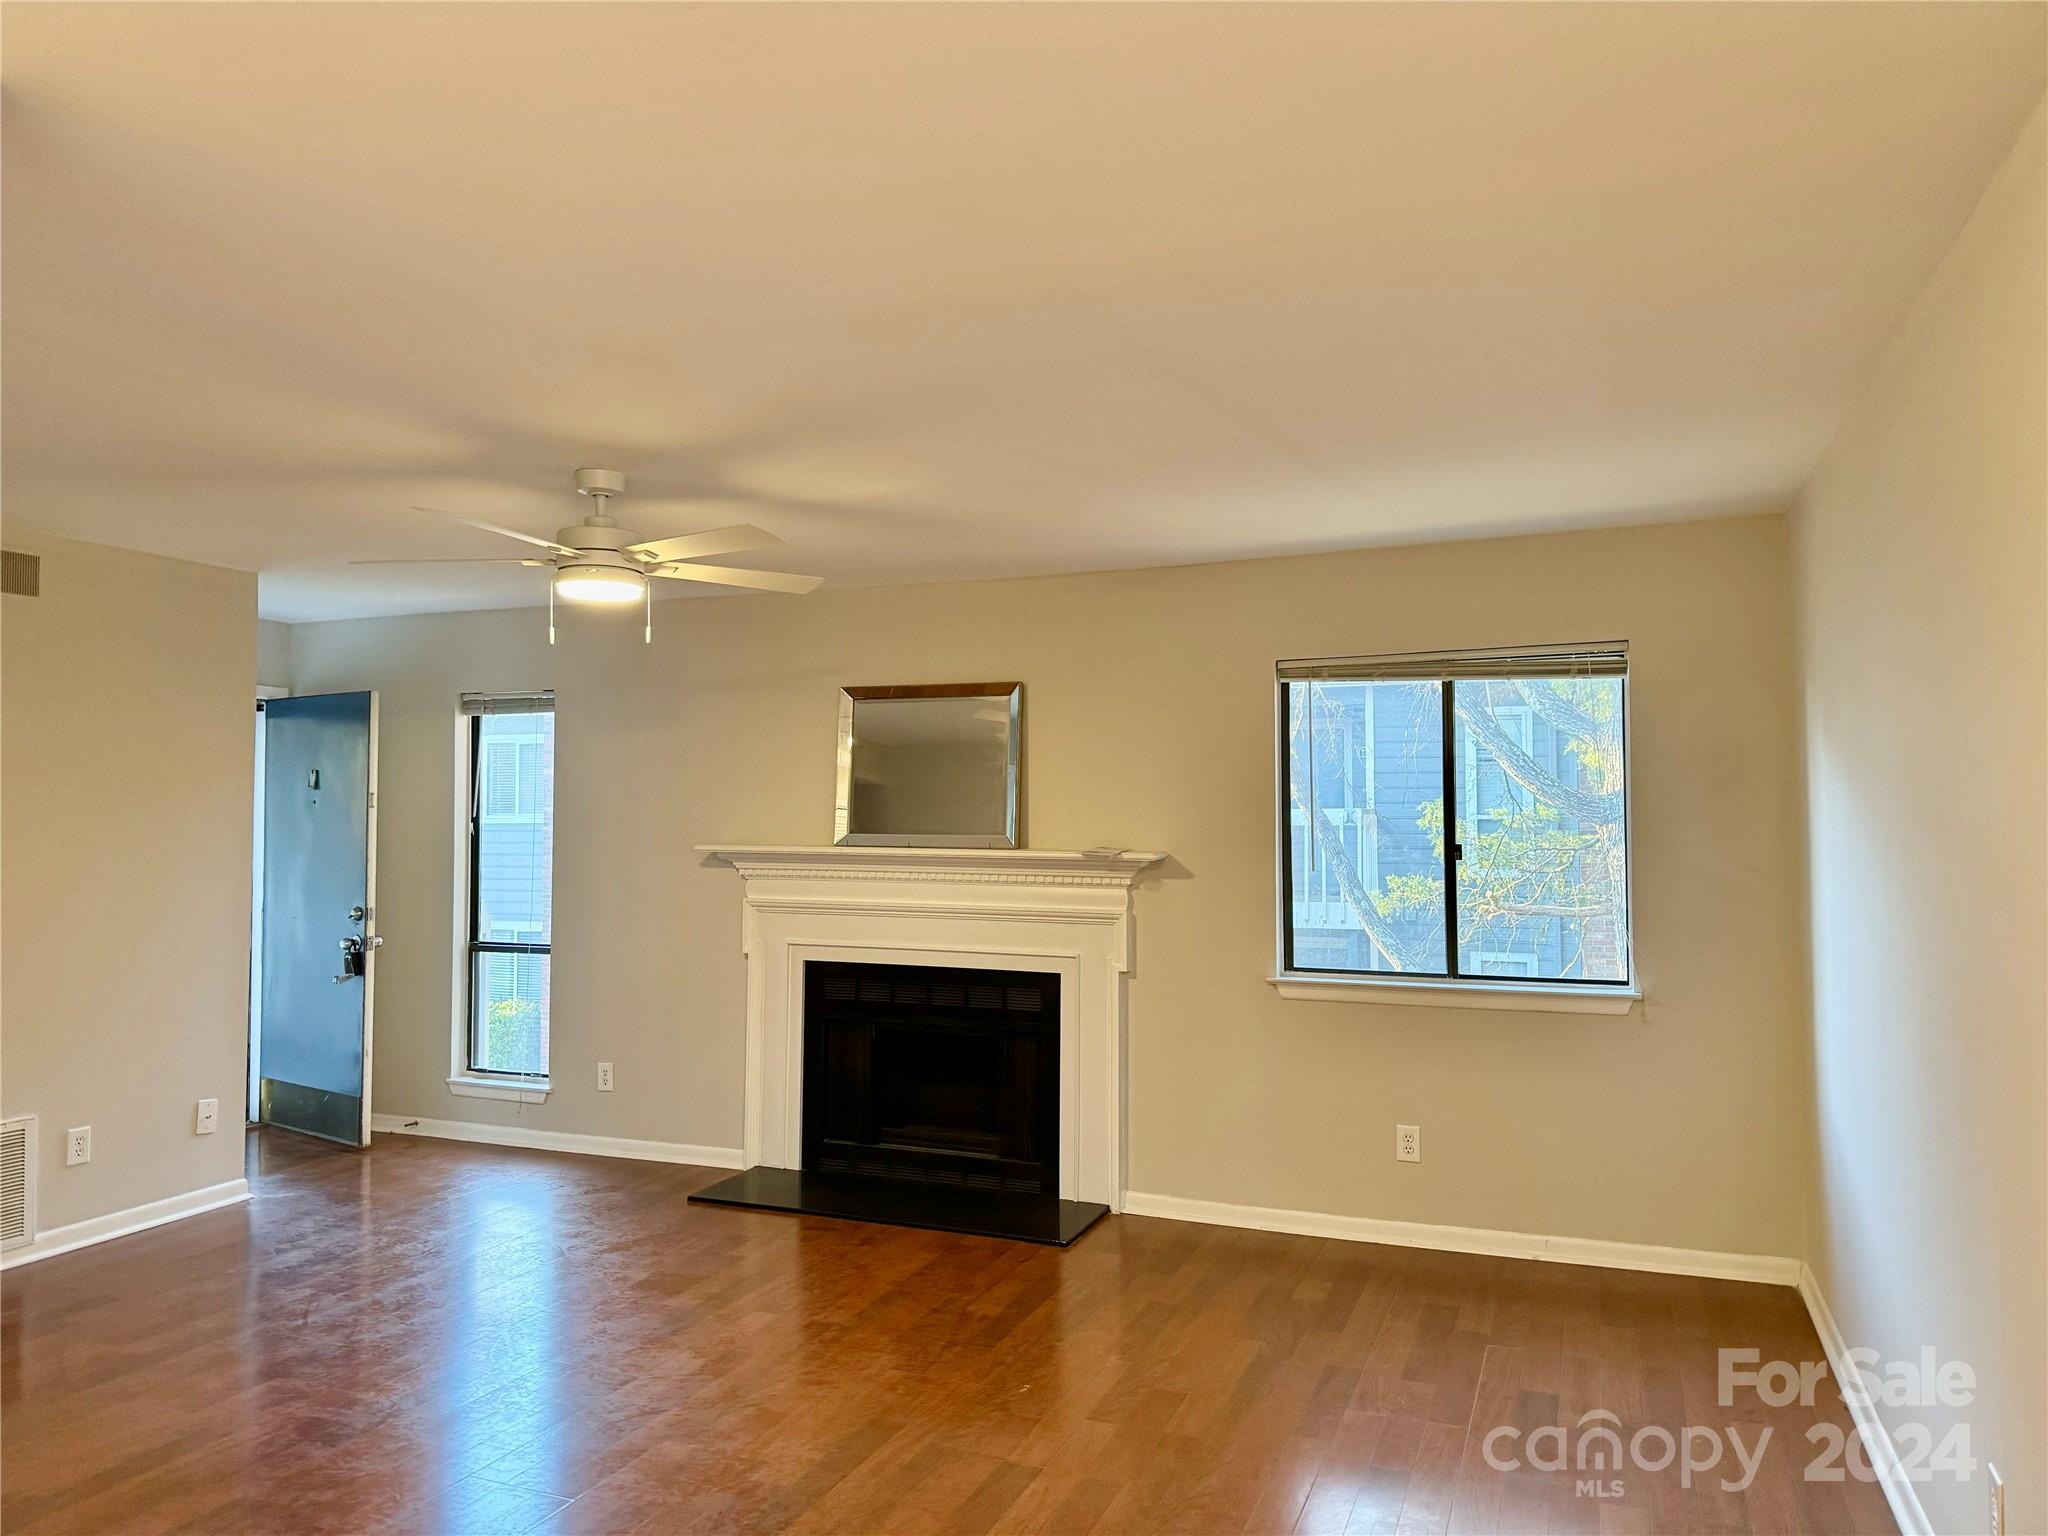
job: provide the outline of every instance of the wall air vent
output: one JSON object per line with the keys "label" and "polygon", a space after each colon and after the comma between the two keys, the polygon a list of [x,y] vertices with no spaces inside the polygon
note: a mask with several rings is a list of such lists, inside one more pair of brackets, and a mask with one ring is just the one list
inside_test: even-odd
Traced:
{"label": "wall air vent", "polygon": [[0,1120],[0,1252],[32,1243],[35,1233],[36,1116],[31,1115]]}
{"label": "wall air vent", "polygon": [[33,597],[39,595],[41,556],[10,550],[0,552],[0,593]]}

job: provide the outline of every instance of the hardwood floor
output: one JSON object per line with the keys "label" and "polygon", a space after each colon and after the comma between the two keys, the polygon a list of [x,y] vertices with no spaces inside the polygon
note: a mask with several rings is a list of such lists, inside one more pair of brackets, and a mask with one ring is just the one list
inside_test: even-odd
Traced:
{"label": "hardwood floor", "polygon": [[[1765,1360],[1822,1358],[1795,1293],[1778,1288],[1442,1254],[1128,1218],[1106,1219],[1070,1250],[685,1204],[717,1171],[384,1137],[364,1156],[268,1132],[251,1149],[256,1201],[7,1273],[0,1372],[0,1523],[9,1533],[126,1531],[975,1532],[1891,1531],[1874,1484],[1803,1482],[1814,1410],[1716,1407],[1716,1346],[1757,1346]],[[1566,1425],[1604,1407],[1623,1427],[1738,1424],[1745,1444],[1774,1431],[1759,1476],[1741,1493],[1703,1477],[1625,1469],[1619,1498],[1580,1496],[1572,1472],[1490,1470],[1482,1446],[1491,1427]]]}

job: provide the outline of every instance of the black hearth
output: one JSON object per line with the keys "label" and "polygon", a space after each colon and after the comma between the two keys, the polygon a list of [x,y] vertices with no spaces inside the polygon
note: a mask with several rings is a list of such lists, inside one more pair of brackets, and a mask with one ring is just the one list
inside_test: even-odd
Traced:
{"label": "black hearth", "polygon": [[1053,973],[814,961],[805,970],[802,1171],[756,1168],[698,1193],[692,1199],[1065,1244],[1107,1210],[1100,1204],[1058,1200],[1060,979]]}

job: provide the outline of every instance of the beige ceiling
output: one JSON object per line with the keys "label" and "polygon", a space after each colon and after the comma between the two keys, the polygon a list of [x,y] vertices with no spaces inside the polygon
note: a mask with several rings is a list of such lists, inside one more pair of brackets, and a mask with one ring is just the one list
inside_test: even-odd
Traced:
{"label": "beige ceiling", "polygon": [[421,501],[545,532],[573,518],[570,471],[594,463],[633,477],[624,521],[659,536],[745,517],[788,540],[775,563],[856,584],[1085,570],[1775,507],[1795,491],[2044,87],[2044,8],[2037,4],[1132,6],[11,5],[4,9],[5,514],[48,531],[262,571],[263,611],[289,620],[540,601],[540,576],[517,568],[350,570],[349,558],[504,554],[492,538],[407,511]]}

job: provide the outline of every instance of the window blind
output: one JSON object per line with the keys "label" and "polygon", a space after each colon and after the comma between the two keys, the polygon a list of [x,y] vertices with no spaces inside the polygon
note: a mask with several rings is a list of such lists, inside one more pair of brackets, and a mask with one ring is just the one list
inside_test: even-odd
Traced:
{"label": "window blind", "polygon": [[1389,656],[1299,659],[1279,662],[1275,671],[1281,681],[1326,680],[1392,680],[1425,681],[1465,678],[1611,677],[1627,675],[1627,642],[1602,642],[1587,644],[1484,650],[1408,653]]}
{"label": "window blind", "polygon": [[466,692],[460,698],[461,713],[465,716],[508,714],[553,713],[555,697],[551,690],[543,691],[500,693]]}

